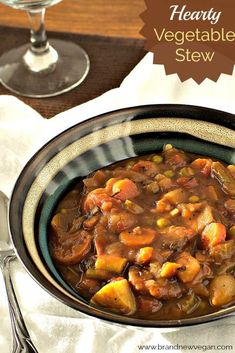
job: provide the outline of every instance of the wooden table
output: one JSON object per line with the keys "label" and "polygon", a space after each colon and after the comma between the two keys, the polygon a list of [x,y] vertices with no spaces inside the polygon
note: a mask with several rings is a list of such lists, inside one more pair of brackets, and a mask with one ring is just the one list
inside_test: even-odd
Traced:
{"label": "wooden table", "polygon": [[[139,16],[145,9],[145,5],[144,0],[65,0],[60,3],[48,9],[46,19],[46,29],[53,32],[47,34],[49,38],[55,38],[69,40],[82,46],[87,52],[91,62],[91,66],[89,74],[85,81],[79,86],[71,91],[55,97],[40,99],[36,99],[24,97],[17,97],[38,111],[44,117],[49,118],[63,111],[88,101],[111,89],[119,86],[122,81],[147,52],[144,49],[144,40],[139,32],[143,24]],[[25,11],[16,10],[0,4],[0,55],[9,50],[29,42],[29,24]],[[0,94],[12,94],[0,85]]]}
{"label": "wooden table", "polygon": [[[110,36],[130,38],[141,38],[139,31],[143,24],[139,16],[141,12],[143,12],[145,8],[144,0],[116,0],[112,1],[108,0],[65,0],[60,3],[48,9],[46,19],[46,27],[48,30],[65,32]],[[16,10],[0,4],[0,25],[5,25],[15,27],[28,27],[28,22],[27,17],[24,11]]]}

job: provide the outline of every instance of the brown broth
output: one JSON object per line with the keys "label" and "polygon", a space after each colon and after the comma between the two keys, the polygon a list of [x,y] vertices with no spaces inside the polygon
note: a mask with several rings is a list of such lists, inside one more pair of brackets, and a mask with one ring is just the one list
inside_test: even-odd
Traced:
{"label": "brown broth", "polygon": [[[118,313],[145,319],[167,320],[187,318],[205,315],[235,302],[235,281],[234,277],[235,259],[235,194],[230,194],[220,174],[225,172],[231,184],[235,184],[234,167],[229,168],[223,163],[218,164],[210,158],[184,152],[168,146],[163,152],[126,160],[96,172],[86,178],[62,199],[53,215],[49,238],[49,244],[52,257],[65,280],[84,298],[94,304]],[[114,287],[118,298],[119,291],[116,281],[123,281],[127,287],[127,297],[131,300],[131,304],[112,297],[112,291]],[[217,295],[224,284],[227,289],[226,294]],[[101,295],[96,295],[104,286],[107,290]],[[168,266],[164,273],[164,266]]]}

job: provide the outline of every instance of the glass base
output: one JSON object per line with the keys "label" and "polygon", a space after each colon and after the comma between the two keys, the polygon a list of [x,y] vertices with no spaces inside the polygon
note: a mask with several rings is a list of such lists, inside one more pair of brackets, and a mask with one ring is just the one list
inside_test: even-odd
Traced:
{"label": "glass base", "polygon": [[[58,54],[58,60],[48,69],[37,72],[30,70],[23,59],[30,45],[25,45],[3,54],[0,58],[0,77],[2,85],[11,91],[20,95],[31,97],[39,98],[55,96],[71,90],[81,84],[89,72],[90,62],[87,54],[81,47],[71,42],[69,42],[55,39],[50,41],[50,45],[55,49]],[[44,60],[44,56],[37,56],[37,61]]]}

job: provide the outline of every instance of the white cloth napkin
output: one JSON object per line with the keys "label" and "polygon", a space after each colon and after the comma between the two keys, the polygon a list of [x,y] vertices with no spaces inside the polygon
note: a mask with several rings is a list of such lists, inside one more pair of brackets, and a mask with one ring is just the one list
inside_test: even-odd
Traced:
{"label": "white cloth napkin", "polygon": [[[0,96],[0,189],[9,196],[17,176],[25,163],[40,146],[58,133],[80,121],[105,112],[125,107],[147,104],[166,103],[176,103],[200,105],[219,109],[235,113],[235,69],[232,76],[222,75],[217,83],[206,80],[199,86],[191,79],[182,84],[176,75],[166,76],[162,65],[152,65],[153,57],[149,52],[125,79],[119,88],[114,89],[91,101],[62,113],[49,120],[44,119],[35,111],[21,101],[11,96]],[[19,262],[15,261],[12,265],[12,275],[18,299],[29,331],[35,345],[40,353],[55,352],[77,353],[82,351],[86,353],[101,353],[105,352],[120,353],[137,353],[143,351],[186,352],[219,352],[223,351],[235,352],[235,320],[233,316],[210,324],[190,328],[182,328],[176,331],[153,329],[143,330],[138,328],[124,327],[109,324],[97,319],[90,318],[74,310],[67,307],[48,294],[32,280]],[[10,347],[11,338],[9,317],[2,278],[0,284],[0,352],[6,353],[11,352]]]}

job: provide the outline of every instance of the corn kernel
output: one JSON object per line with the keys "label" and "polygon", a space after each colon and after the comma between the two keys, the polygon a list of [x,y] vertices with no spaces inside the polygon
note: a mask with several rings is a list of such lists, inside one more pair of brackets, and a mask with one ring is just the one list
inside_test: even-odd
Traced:
{"label": "corn kernel", "polygon": [[186,177],[194,175],[194,170],[192,168],[188,167],[185,167],[181,169],[179,173],[180,175]]}
{"label": "corn kernel", "polygon": [[194,203],[198,202],[200,199],[198,196],[194,195],[189,197],[189,202]]}
{"label": "corn kernel", "polygon": [[158,164],[162,163],[163,159],[163,157],[159,155],[156,155],[152,157],[152,161],[157,164]]}
{"label": "corn kernel", "polygon": [[169,225],[170,223],[168,219],[164,218],[159,218],[156,222],[156,223],[159,228],[163,228]]}
{"label": "corn kernel", "polygon": [[164,175],[169,178],[171,178],[175,175],[173,171],[172,170],[168,170],[164,172]]}
{"label": "corn kernel", "polygon": [[235,225],[234,225],[229,229],[228,234],[230,237],[235,237]]}
{"label": "corn kernel", "polygon": [[179,214],[179,210],[176,208],[174,209],[170,212],[171,217],[172,216],[175,216]]}
{"label": "corn kernel", "polygon": [[163,150],[166,151],[167,151],[173,148],[174,147],[170,144],[166,144],[165,146],[164,144]]}

